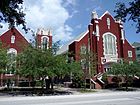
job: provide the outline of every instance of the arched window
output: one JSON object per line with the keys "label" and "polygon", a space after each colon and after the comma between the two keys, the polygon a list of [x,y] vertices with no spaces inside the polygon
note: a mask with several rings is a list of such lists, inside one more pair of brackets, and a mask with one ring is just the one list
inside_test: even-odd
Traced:
{"label": "arched window", "polygon": [[104,49],[104,55],[116,55],[117,54],[116,43],[116,39],[115,35],[114,35],[110,33],[107,33],[103,35],[103,39]]}
{"label": "arched window", "polygon": [[15,61],[15,57],[17,54],[17,50],[13,48],[10,48],[7,52],[7,53],[9,57],[10,61]]}
{"label": "arched window", "polygon": [[42,49],[48,49],[48,41],[49,43],[48,37],[44,36],[41,38]]}
{"label": "arched window", "polygon": [[13,34],[11,37],[11,43],[15,43],[15,36]]}
{"label": "arched window", "polygon": [[7,52],[8,56],[8,60],[6,70],[6,74],[14,74],[15,73],[16,61],[17,50],[13,48],[10,48]]}

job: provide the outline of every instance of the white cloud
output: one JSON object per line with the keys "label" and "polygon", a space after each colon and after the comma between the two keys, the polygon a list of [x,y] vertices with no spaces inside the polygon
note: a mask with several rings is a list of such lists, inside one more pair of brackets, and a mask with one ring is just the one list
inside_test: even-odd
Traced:
{"label": "white cloud", "polygon": [[73,34],[71,34],[73,30],[72,28],[67,25],[65,25],[60,27],[56,30],[56,34],[57,33],[59,34],[55,36],[56,39],[55,40],[63,39],[61,40],[65,41],[68,41],[72,39],[74,37],[70,36]]}
{"label": "white cloud", "polygon": [[75,28],[79,29],[82,28],[82,24],[80,24],[75,27]]}
{"label": "white cloud", "polygon": [[80,11],[74,10],[73,10],[69,17],[70,18],[71,18]]}
{"label": "white cloud", "polygon": [[[73,29],[68,25],[67,26],[66,22],[71,16],[69,12],[63,5],[63,3],[67,3],[67,5],[75,5],[75,0],[68,0],[64,2],[64,0],[24,0],[24,4],[23,5],[25,10],[26,16],[27,27],[28,27],[35,31],[38,30],[36,29],[41,27],[46,29],[48,28],[52,29],[53,37],[54,41],[58,40],[67,41],[71,39],[72,37],[72,33]],[[24,33],[24,30],[22,30],[22,26],[19,26],[18,29],[24,34],[27,39],[32,39],[31,32],[30,32],[27,34]],[[4,25],[5,27],[1,29],[0,28],[0,32],[3,32],[3,30],[7,30],[8,25]]]}
{"label": "white cloud", "polygon": [[2,28],[0,28],[0,35],[4,33],[2,32],[6,32],[8,28],[8,24],[4,23],[6,24],[2,23],[0,23],[0,26],[1,24]]}
{"label": "white cloud", "polygon": [[98,6],[94,8],[94,11],[98,11],[102,10],[101,6]]}
{"label": "white cloud", "polygon": [[[57,40],[67,41],[71,39],[72,31],[72,30],[70,26],[66,25],[66,21],[70,18],[70,14],[69,13],[62,5],[62,0],[43,0],[39,1],[33,0],[25,0],[24,3],[24,4],[26,8],[26,16],[27,26],[33,28],[31,29],[37,30],[37,28],[42,27],[47,28],[51,28],[53,32],[55,35],[53,39],[56,41]],[[73,4],[74,2],[74,0],[67,0],[69,4]],[[68,28],[71,29],[71,31],[68,30]]]}
{"label": "white cloud", "polygon": [[76,0],[63,0],[63,6],[66,7],[72,5],[70,6],[75,6],[76,4]]}
{"label": "white cloud", "polygon": [[102,10],[101,6],[95,6],[97,7],[92,8],[94,7],[88,8],[86,8],[86,11],[89,11],[87,12],[92,11],[101,11]]}

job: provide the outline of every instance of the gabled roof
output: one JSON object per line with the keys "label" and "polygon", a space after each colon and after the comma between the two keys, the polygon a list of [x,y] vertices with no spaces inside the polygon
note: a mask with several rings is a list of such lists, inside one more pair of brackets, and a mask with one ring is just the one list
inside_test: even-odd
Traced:
{"label": "gabled roof", "polygon": [[82,33],[74,39],[74,41],[78,41],[78,42],[90,31],[86,30],[88,31]]}
{"label": "gabled roof", "polygon": [[134,42],[132,45],[136,47],[139,46],[140,46],[140,42]]}
{"label": "gabled roof", "polygon": [[57,52],[56,55],[57,53],[57,55],[66,53],[68,50],[68,46],[71,44],[69,43],[66,44],[61,47],[60,48]]}
{"label": "gabled roof", "polygon": [[[22,36],[24,40],[26,40],[27,43],[30,43],[28,41],[23,35],[17,28],[13,28],[13,30],[17,32]],[[7,30],[1,34],[0,33],[0,37],[1,37],[10,31],[12,30],[10,29],[8,30]]]}
{"label": "gabled roof", "polygon": [[102,19],[107,13],[109,15],[115,20],[113,16],[111,15],[109,11],[108,11],[104,12],[104,14],[98,19]]}
{"label": "gabled roof", "polygon": [[63,54],[67,52],[68,50],[69,45],[75,41],[79,42],[89,31],[87,29],[87,31],[82,33],[72,40],[70,41],[66,44],[61,47],[57,52],[58,56],[60,54]]}

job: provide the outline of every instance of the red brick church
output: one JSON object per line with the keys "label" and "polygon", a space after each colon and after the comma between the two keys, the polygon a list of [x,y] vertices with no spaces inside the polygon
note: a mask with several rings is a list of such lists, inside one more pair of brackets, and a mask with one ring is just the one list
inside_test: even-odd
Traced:
{"label": "red brick church", "polygon": [[[69,43],[68,44],[63,46],[58,53],[59,54],[67,52],[67,51],[72,53],[72,59],[79,61],[80,59],[82,65],[84,61],[84,59],[81,59],[79,54],[82,53],[87,53],[84,51],[90,51],[97,54],[97,62],[96,76],[93,77],[99,77],[97,76],[109,70],[111,67],[110,65],[115,62],[119,62],[123,59],[127,59],[131,61],[135,60],[135,50],[127,40],[125,37],[125,32],[123,27],[123,23],[119,20],[115,20],[111,14],[107,11],[100,17],[97,16],[99,15],[95,12],[92,12],[91,21],[86,32],[81,33],[81,34]],[[90,80],[96,84],[96,83],[93,78]],[[83,65],[82,67],[84,69],[86,69]],[[100,86],[96,85],[98,86],[94,88],[98,88]],[[89,72],[87,69],[87,71],[85,70],[85,72]],[[100,78],[100,82],[102,82],[101,80]],[[87,76],[87,73],[86,74]]]}
{"label": "red brick church", "polygon": [[[26,40],[22,33],[20,33],[16,28],[12,28],[2,34],[0,36],[0,41],[2,42],[3,48],[4,46],[7,50],[7,54],[11,56],[15,56],[19,53],[23,51],[26,47],[30,45],[31,43]],[[52,35],[50,30],[46,30],[42,28],[41,28],[37,30],[36,36],[37,42],[37,46],[38,48],[42,48],[42,50],[45,46],[46,48],[46,45],[43,44],[47,44],[47,49],[48,48],[51,47],[52,41]],[[18,75],[14,75],[14,73],[10,72],[9,72],[5,74],[0,74],[0,86],[4,86],[7,80],[12,79],[17,81],[15,81],[16,83],[14,84],[17,84],[18,80],[20,79]]]}
{"label": "red brick church", "polygon": [[[98,17],[97,13],[93,12],[91,17],[92,17],[91,21],[88,27],[87,31],[86,31],[82,33],[69,43],[63,46],[57,53],[58,54],[62,54],[66,52],[69,52],[73,54],[70,57],[70,58],[81,62],[82,67],[85,72],[85,75],[88,75],[89,71],[90,70],[86,68],[84,62],[85,64],[84,59],[81,59],[79,54],[82,53],[86,53],[86,51],[92,52],[96,54],[97,58],[96,72],[93,76],[93,78],[85,78],[91,81],[95,84],[95,88],[100,88],[100,84],[95,80],[99,80],[100,83],[104,83],[103,82],[100,77],[102,77],[100,75],[109,70],[111,67],[110,65],[115,62],[119,62],[123,59],[127,59],[131,61],[135,60],[135,51],[134,49],[125,38],[125,33],[123,27],[123,23],[119,20],[115,20],[112,15],[108,12],[106,12],[100,17]],[[7,50],[7,54],[11,55],[16,55],[21,52],[30,44],[24,37],[16,28],[13,28],[0,35],[0,40]],[[37,42],[37,47],[43,49],[46,45],[44,47],[44,44],[48,44],[47,45],[47,48],[51,47],[52,43],[52,35],[50,30],[45,30],[41,28],[37,30],[36,36]],[[12,72],[5,74],[0,74],[0,86],[4,86],[5,81],[11,78],[18,80],[14,82],[17,82],[20,79],[18,75],[14,75]]]}

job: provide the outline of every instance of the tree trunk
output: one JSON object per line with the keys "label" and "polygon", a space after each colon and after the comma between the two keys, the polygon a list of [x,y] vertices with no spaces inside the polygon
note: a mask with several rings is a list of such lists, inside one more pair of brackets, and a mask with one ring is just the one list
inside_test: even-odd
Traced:
{"label": "tree trunk", "polygon": [[47,79],[45,79],[46,89],[46,90],[50,89],[51,81],[51,79],[49,78]]}
{"label": "tree trunk", "polygon": [[53,86],[54,86],[53,82],[53,78],[54,77],[50,78],[51,86],[52,91],[53,90]]}
{"label": "tree trunk", "polygon": [[45,93],[44,92],[44,78],[42,78],[41,83],[41,89],[42,87],[41,91],[42,89],[41,94]]}
{"label": "tree trunk", "polygon": [[31,76],[29,76],[29,87],[31,87]]}
{"label": "tree trunk", "polygon": [[126,74],[126,91],[128,91],[128,76]]}
{"label": "tree trunk", "polygon": [[91,84],[91,80],[89,78],[90,86],[90,91],[92,89]]}

